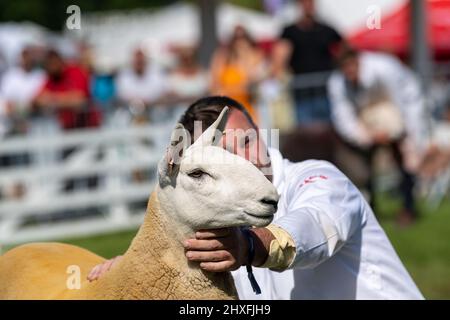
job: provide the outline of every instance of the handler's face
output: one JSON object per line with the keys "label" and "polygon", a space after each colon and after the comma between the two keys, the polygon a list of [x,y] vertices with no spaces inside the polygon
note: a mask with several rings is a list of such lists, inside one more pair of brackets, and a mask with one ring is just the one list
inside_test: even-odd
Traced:
{"label": "handler's face", "polygon": [[234,109],[232,109],[229,115],[224,134],[221,140],[223,148],[246,159],[252,163],[265,174],[268,179],[271,180],[272,173],[271,168],[270,158],[268,154],[266,145],[260,136],[257,128],[254,128],[241,111]]}

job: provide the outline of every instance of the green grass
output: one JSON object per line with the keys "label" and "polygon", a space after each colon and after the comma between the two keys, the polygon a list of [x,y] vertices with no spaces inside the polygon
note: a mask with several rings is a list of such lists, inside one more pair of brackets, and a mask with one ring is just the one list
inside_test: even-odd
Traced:
{"label": "green grass", "polygon": [[[420,289],[427,299],[450,299],[450,201],[443,203],[439,209],[433,211],[424,205],[420,206],[421,218],[414,226],[403,229],[396,226],[394,222],[395,214],[399,208],[399,202],[384,194],[377,199],[379,211],[377,213],[378,218],[403,262]],[[136,230],[123,232],[80,239],[64,240],[62,241],[86,248],[104,257],[109,258],[124,253],[135,235]]]}
{"label": "green grass", "polygon": [[84,238],[66,240],[60,241],[63,242],[73,244],[87,249],[103,257],[107,258],[111,258],[124,253],[129,246],[137,231],[138,230],[131,230],[129,231],[125,231],[112,234],[101,235]]}
{"label": "green grass", "polygon": [[389,238],[403,262],[420,289],[427,299],[450,299],[450,201],[446,201],[436,210],[432,210],[424,205],[420,205],[420,220],[414,225],[405,229],[397,227],[394,222],[395,214],[399,208],[399,203],[384,195],[382,199],[378,199],[379,208],[378,217]]}

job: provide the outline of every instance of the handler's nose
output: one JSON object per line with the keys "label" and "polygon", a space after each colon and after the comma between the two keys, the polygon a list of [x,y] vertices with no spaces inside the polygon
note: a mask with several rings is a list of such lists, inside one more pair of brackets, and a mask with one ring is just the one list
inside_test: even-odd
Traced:
{"label": "handler's nose", "polygon": [[273,206],[274,210],[277,211],[277,208],[278,200],[267,198],[263,198],[260,202],[266,205],[268,205]]}

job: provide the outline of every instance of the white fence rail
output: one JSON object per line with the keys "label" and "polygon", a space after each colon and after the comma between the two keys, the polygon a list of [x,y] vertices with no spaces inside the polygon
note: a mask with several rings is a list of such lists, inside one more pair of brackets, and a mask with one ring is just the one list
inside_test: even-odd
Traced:
{"label": "white fence rail", "polygon": [[[145,210],[142,205],[137,209],[133,209],[133,203],[145,203],[153,188],[156,167],[168,140],[174,122],[170,121],[164,124],[124,128],[107,127],[100,129],[76,131],[54,135],[10,138],[0,141],[0,156],[19,154],[27,154],[31,164],[0,169],[0,191],[19,185],[25,190],[23,196],[16,199],[0,198],[0,246],[28,241],[45,240],[121,230],[137,226],[141,223]],[[63,150],[74,149],[66,158],[60,159]],[[87,178],[95,179],[95,186],[88,186]],[[69,192],[66,187],[70,180],[73,186]]]}
{"label": "white fence rail", "polygon": [[[31,158],[31,164],[4,168],[0,167],[0,192],[17,185],[23,186],[25,190],[24,196],[14,200],[0,196],[0,246],[23,242],[81,236],[127,229],[139,226],[146,210],[134,203],[145,203],[154,185],[155,169],[169,139],[170,132],[175,122],[175,117],[162,124],[133,127],[125,120],[119,120],[121,114],[116,114],[105,128],[98,129],[75,131],[69,133],[55,132],[47,122],[41,122],[39,129],[28,137],[11,138],[0,140],[0,157],[5,155],[26,154]],[[450,186],[450,167],[440,177],[428,182],[424,187],[429,201],[437,207],[447,194]],[[270,114],[269,101],[260,102],[259,109],[262,128],[270,128],[272,121]],[[324,82],[326,74],[317,74],[305,79],[298,79],[293,85],[300,87],[318,85]],[[75,149],[70,155],[61,160],[62,150]],[[95,187],[89,187],[87,179],[94,176],[97,182]],[[72,191],[67,191],[65,187],[69,180],[74,180]],[[450,135],[443,133],[444,141]],[[141,174],[150,171],[149,175]],[[388,187],[393,183],[385,183]]]}

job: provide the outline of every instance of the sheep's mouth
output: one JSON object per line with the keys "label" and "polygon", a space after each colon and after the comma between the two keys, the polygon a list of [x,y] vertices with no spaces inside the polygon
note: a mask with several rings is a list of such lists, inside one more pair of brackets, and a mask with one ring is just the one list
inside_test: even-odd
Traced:
{"label": "sheep's mouth", "polygon": [[244,211],[246,214],[259,219],[272,219],[274,215],[273,213],[265,214],[261,215],[260,213],[259,215],[251,213],[247,211]]}

